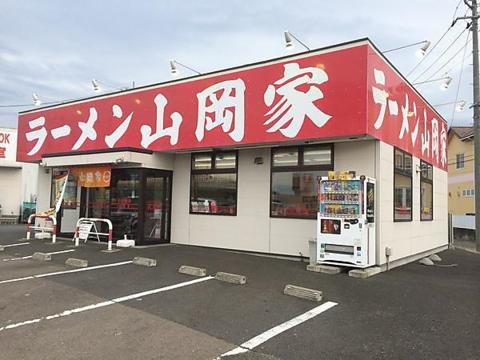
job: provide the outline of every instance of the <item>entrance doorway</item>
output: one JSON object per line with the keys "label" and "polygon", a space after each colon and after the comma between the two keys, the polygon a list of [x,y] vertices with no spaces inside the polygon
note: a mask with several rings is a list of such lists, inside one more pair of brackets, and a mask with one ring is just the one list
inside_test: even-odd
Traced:
{"label": "entrance doorway", "polygon": [[[79,217],[106,218],[111,219],[113,226],[113,240],[123,239],[126,234],[128,239],[134,239],[139,244],[170,243],[171,202],[172,182],[172,171],[138,168],[124,168],[122,169],[112,169],[110,187],[98,188],[82,188],[77,185],[73,175],[69,175],[69,181],[67,185],[68,193],[75,194],[78,201],[65,201],[58,215],[58,220],[61,225],[61,235],[68,236],[73,236],[74,226]],[[109,232],[105,223],[98,230],[102,232]]]}

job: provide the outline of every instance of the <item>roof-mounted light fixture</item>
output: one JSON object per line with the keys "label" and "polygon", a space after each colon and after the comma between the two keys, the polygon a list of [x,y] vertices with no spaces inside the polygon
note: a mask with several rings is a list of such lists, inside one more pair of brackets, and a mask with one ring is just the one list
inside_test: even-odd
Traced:
{"label": "roof-mounted light fixture", "polygon": [[309,51],[311,50],[307,45],[297,38],[297,37],[287,30],[288,31],[284,31],[284,35],[285,45],[286,48],[293,48],[294,46],[293,40],[292,39],[296,40],[299,43]]}
{"label": "roof-mounted light fixture", "polygon": [[40,100],[39,96],[35,93],[32,94],[32,99],[35,106],[40,106],[42,103],[41,98]]}
{"label": "roof-mounted light fixture", "polygon": [[450,75],[449,77],[448,74],[444,74],[444,76],[440,78],[433,79],[420,82],[413,83],[413,85],[419,85],[434,82],[439,81],[443,81],[440,87],[443,90],[447,90],[449,86],[453,79]]}
{"label": "roof-mounted light fixture", "polygon": [[170,64],[171,72],[172,76],[176,76],[180,74],[180,72],[177,67],[177,65],[178,65],[191,71],[199,75],[201,75],[202,74],[198,71],[173,59],[169,60]]}
{"label": "roof-mounted light fixture", "polygon": [[96,79],[92,79],[91,84],[92,82],[93,89],[96,93],[97,92],[101,91],[101,88],[98,81]]}
{"label": "roof-mounted light fixture", "polygon": [[424,41],[417,42],[399,47],[390,49],[383,51],[382,50],[382,54],[404,49],[423,44],[423,46],[419,49],[415,53],[417,57],[422,58],[425,54],[431,44],[431,42],[427,40],[422,40]]}

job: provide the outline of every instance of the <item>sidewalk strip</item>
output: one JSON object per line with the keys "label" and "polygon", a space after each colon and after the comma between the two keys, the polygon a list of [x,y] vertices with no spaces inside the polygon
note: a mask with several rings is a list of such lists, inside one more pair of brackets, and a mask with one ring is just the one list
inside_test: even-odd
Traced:
{"label": "sidewalk strip", "polygon": [[[12,258],[2,259],[3,262],[8,261],[13,261],[30,259],[34,256],[33,255],[29,255],[29,256],[20,257],[16,258]],[[47,253],[45,254],[52,255],[66,253],[75,251],[75,249],[68,249],[70,250],[65,250],[53,252]]]}
{"label": "sidewalk strip", "polygon": [[11,244],[5,245],[1,245],[1,247],[6,248],[10,247],[14,247],[18,246],[27,245],[31,243],[29,242],[26,242],[22,243]]}
{"label": "sidewalk strip", "polygon": [[283,332],[304,322],[337,305],[337,303],[329,301],[312,309],[311,310],[296,317],[272,328],[240,345],[240,346],[230,351],[223,354],[219,357],[217,359],[247,352],[251,350]]}
{"label": "sidewalk strip", "polygon": [[124,261],[120,262],[95,266],[62,271],[53,272],[49,273],[39,274],[18,278],[11,279],[0,281],[0,284],[16,282],[20,281],[46,277],[67,274],[93,270],[106,268],[124,265],[133,263],[131,261]]}
{"label": "sidewalk strip", "polygon": [[64,312],[42,317],[0,327],[0,332],[31,324],[35,324],[45,320],[50,320],[62,317],[70,316],[70,315],[116,304],[146,296],[180,288],[199,283],[213,279],[212,275],[205,277],[175,284],[142,292],[136,293],[89,305],[73,309],[62,311]]}

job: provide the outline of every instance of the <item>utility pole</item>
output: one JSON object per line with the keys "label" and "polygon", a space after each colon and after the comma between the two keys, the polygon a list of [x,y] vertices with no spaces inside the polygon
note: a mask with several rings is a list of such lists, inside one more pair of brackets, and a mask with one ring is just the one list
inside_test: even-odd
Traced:
{"label": "utility pole", "polygon": [[[472,0],[470,8],[472,12],[472,23],[471,27],[473,46],[473,111],[474,133],[474,164],[475,198],[475,232],[476,250],[480,252],[480,100],[479,67],[478,31],[478,23],[477,0]],[[466,0],[465,3],[469,6]]]}
{"label": "utility pole", "polygon": [[480,94],[479,61],[478,34],[478,17],[477,0],[464,0],[465,5],[471,10],[471,16],[457,17],[452,24],[452,26],[459,20],[471,20],[470,29],[472,33],[473,51],[472,49],[473,61],[473,115],[474,137],[474,164],[475,212],[475,234],[476,250],[480,253]]}

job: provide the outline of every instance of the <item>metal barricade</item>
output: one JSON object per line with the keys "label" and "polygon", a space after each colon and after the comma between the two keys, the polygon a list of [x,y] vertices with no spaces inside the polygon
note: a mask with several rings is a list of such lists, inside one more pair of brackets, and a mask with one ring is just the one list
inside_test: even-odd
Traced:
{"label": "metal barricade", "polygon": [[103,222],[107,224],[109,229],[108,233],[104,233],[96,231],[88,231],[88,235],[107,236],[108,238],[108,246],[107,250],[112,252],[112,241],[113,227],[112,223],[109,219],[97,218],[79,218],[76,224],[74,236],[75,246],[79,246],[80,226],[83,222],[88,224],[98,222]]}
{"label": "metal barricade", "polygon": [[[29,240],[31,235],[31,231],[34,230],[42,230],[42,232],[47,231],[51,231],[52,233],[52,243],[56,243],[57,224],[57,220],[55,216],[53,215],[44,215],[32,214],[28,217],[27,226],[27,240]],[[37,218],[50,219],[51,219],[52,223],[52,227],[32,225],[32,220]]]}

